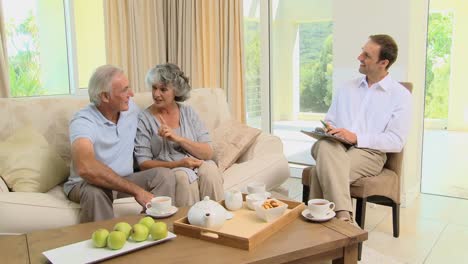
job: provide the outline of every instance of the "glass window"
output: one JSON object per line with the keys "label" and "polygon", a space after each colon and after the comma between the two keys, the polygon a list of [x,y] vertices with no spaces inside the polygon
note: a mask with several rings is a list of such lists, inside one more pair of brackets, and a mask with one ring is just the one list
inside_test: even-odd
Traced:
{"label": "glass window", "polygon": [[246,118],[247,124],[253,127],[261,128],[262,126],[261,78],[260,66],[261,54],[261,44],[260,40],[261,36],[261,32],[259,16],[260,12],[260,5],[259,1],[251,0],[244,0],[244,49],[245,73],[245,90]]}
{"label": "glass window", "polygon": [[2,0],[5,22],[6,36],[9,70],[10,88],[12,97],[71,94],[76,93],[78,88],[86,88],[90,75],[96,67],[106,63],[103,7],[103,2],[94,0],[71,1],[73,5],[69,7],[65,5],[63,0],[50,0],[46,1],[32,0],[25,0],[20,4],[14,0]]}
{"label": "glass window", "polygon": [[68,94],[70,89],[69,84],[67,49],[65,26],[64,7],[62,0],[37,1],[31,0],[25,0],[19,5],[17,1],[9,0],[3,0],[7,46],[11,95],[14,97],[27,96]]}
{"label": "glass window", "polygon": [[333,87],[332,86],[332,27],[333,25],[331,21],[319,22],[301,23],[299,26],[299,49],[300,54],[299,58],[300,70],[300,112],[322,113],[326,113],[331,103]]}

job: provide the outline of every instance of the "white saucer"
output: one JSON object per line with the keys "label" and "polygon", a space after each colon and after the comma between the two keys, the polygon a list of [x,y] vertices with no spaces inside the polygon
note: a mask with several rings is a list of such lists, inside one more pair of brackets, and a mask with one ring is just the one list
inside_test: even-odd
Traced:
{"label": "white saucer", "polygon": [[322,222],[327,221],[335,217],[336,213],[333,211],[331,211],[324,216],[320,217],[316,217],[310,214],[310,213],[309,209],[306,209],[302,211],[302,216],[308,220],[316,222]]}
{"label": "white saucer", "polygon": [[150,208],[149,207],[146,211],[146,214],[151,216],[155,218],[163,218],[171,216],[175,214],[178,210],[178,208],[172,205],[168,212],[161,213],[159,212],[154,211]]}
{"label": "white saucer", "polygon": [[226,220],[228,220],[232,219],[234,215],[230,212],[226,211]]}

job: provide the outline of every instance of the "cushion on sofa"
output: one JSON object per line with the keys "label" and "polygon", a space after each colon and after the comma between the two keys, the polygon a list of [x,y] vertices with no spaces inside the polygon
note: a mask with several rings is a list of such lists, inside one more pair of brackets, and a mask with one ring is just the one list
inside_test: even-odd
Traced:
{"label": "cushion on sofa", "polygon": [[214,159],[218,166],[221,172],[225,171],[229,167],[236,162],[237,159],[241,156],[260,134],[262,130],[250,127],[235,120],[228,120],[215,129],[213,133],[213,139]]}
{"label": "cushion on sofa", "polygon": [[0,192],[9,192],[9,190],[3,178],[3,177],[0,176]]}
{"label": "cushion on sofa", "polygon": [[4,179],[9,188],[15,192],[45,192],[62,182],[69,176],[69,170],[65,163],[56,152],[55,150],[51,148],[44,137],[28,125],[16,131],[11,136],[4,141],[0,143],[0,174]]}

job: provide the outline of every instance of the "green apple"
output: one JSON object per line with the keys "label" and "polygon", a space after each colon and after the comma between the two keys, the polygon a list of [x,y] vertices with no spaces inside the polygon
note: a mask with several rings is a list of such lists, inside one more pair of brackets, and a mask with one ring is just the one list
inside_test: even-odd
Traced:
{"label": "green apple", "polygon": [[155,222],[153,218],[149,216],[147,216],[142,218],[141,218],[138,223],[141,224],[145,225],[149,230],[154,222]]}
{"label": "green apple", "polygon": [[121,231],[125,233],[126,235],[126,239],[128,239],[130,232],[132,228],[132,226],[126,222],[119,222],[114,226],[113,230],[117,231]]}
{"label": "green apple", "polygon": [[124,232],[120,231],[113,231],[109,233],[107,240],[107,246],[111,249],[116,250],[121,249],[124,245],[126,241],[126,236]]}
{"label": "green apple", "polygon": [[137,242],[140,242],[146,240],[149,234],[149,229],[143,224],[138,223],[134,225],[133,226],[131,234],[133,240]]}
{"label": "green apple", "polygon": [[107,237],[108,239],[109,232],[107,229],[101,228],[96,230],[95,230],[92,235],[92,241],[95,247],[101,248],[106,246],[107,242]]}
{"label": "green apple", "polygon": [[154,241],[155,240],[159,240],[167,237],[168,232],[166,223],[162,222],[156,222],[151,226],[150,231],[150,233]]}

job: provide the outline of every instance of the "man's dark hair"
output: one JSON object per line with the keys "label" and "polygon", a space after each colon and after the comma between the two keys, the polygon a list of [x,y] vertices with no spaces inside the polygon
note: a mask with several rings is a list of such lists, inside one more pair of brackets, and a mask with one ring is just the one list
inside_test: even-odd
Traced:
{"label": "man's dark hair", "polygon": [[396,43],[392,37],[388,35],[383,34],[379,34],[377,35],[373,35],[369,36],[369,39],[374,42],[380,46],[380,49],[379,60],[387,60],[390,62],[389,63],[386,68],[387,69],[396,61],[398,54],[398,47]]}

